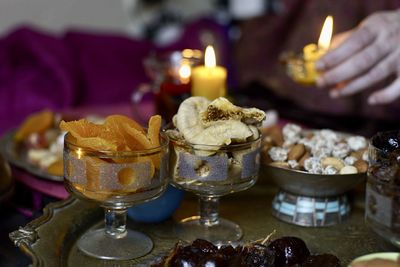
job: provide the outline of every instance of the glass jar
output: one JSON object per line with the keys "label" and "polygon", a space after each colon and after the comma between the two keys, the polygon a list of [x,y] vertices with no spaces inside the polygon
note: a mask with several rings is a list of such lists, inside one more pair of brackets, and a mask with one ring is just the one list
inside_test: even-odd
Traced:
{"label": "glass jar", "polygon": [[202,58],[202,53],[200,50],[188,49],[159,53],[153,53],[147,56],[143,63],[146,73],[151,80],[151,84],[144,84],[137,88],[132,95],[132,104],[135,117],[144,124],[149,119],[143,115],[140,109],[140,104],[146,94],[150,94],[154,96],[155,109],[156,113],[162,115],[167,123],[171,122],[173,115],[175,115],[181,102],[190,95],[191,85],[191,68],[199,64]]}
{"label": "glass jar", "polygon": [[369,148],[369,163],[368,176],[366,188],[366,199],[365,214],[367,224],[378,234],[398,247],[400,247],[400,157],[400,131],[390,131],[379,133],[372,137]]}

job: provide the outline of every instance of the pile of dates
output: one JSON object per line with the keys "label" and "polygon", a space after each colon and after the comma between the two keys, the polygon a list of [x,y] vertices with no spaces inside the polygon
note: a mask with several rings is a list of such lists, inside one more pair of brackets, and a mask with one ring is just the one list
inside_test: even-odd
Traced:
{"label": "pile of dates", "polygon": [[152,266],[159,267],[165,266],[172,267],[261,267],[340,267],[341,265],[339,260],[335,255],[327,254],[311,255],[304,241],[296,237],[287,236],[275,240],[266,244],[251,243],[246,245],[233,247],[230,245],[218,247],[205,240],[199,239],[195,240],[192,244],[184,246],[180,243],[177,244],[172,252],[164,258],[162,262]]}

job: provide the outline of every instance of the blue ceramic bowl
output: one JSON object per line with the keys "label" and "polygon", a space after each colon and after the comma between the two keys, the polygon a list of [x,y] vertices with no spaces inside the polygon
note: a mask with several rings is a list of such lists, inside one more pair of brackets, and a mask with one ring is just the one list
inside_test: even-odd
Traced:
{"label": "blue ceramic bowl", "polygon": [[142,204],[137,205],[128,209],[128,216],[133,220],[141,222],[151,223],[155,223],[163,221],[169,218],[179,206],[184,196],[184,191],[178,189],[170,185],[169,184],[166,190],[163,195],[156,199]]}

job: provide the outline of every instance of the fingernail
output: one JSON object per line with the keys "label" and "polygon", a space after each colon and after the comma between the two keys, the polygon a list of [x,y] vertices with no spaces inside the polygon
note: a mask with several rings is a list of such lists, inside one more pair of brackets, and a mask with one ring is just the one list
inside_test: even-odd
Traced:
{"label": "fingernail", "polygon": [[334,91],[330,91],[330,97],[333,98],[337,98],[341,95],[340,94],[337,90],[332,90]]}
{"label": "fingernail", "polygon": [[315,64],[315,66],[316,70],[320,71],[324,69],[324,63],[320,61],[317,61]]}

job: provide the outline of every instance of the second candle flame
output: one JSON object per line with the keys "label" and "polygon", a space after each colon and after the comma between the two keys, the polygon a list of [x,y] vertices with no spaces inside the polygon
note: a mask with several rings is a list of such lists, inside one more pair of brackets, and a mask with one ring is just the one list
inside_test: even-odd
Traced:
{"label": "second candle flame", "polygon": [[318,42],[318,48],[324,50],[328,50],[328,49],[330,45],[332,36],[333,28],[333,20],[332,16],[327,16],[322,29],[321,32]]}

